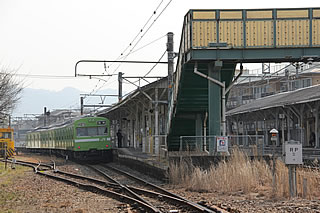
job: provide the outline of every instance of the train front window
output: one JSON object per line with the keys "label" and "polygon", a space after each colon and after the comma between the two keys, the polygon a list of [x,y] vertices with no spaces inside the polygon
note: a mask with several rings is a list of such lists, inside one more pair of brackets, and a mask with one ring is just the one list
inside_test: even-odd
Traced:
{"label": "train front window", "polygon": [[88,129],[84,127],[85,128],[77,128],[77,136],[81,136],[79,137],[84,136],[88,136]]}
{"label": "train front window", "polygon": [[91,136],[104,136],[108,134],[107,128],[105,127],[99,126],[101,127],[85,127],[77,128],[77,135],[78,137]]}
{"label": "train front window", "polygon": [[102,127],[98,127],[98,135],[107,135],[108,134],[108,130],[107,127],[106,127],[100,126]]}
{"label": "train front window", "polygon": [[91,136],[97,136],[98,135],[97,132],[97,128],[95,127],[89,127],[88,130],[88,135]]}
{"label": "train front window", "polygon": [[1,133],[0,134],[0,139],[11,139],[11,132],[3,132]]}

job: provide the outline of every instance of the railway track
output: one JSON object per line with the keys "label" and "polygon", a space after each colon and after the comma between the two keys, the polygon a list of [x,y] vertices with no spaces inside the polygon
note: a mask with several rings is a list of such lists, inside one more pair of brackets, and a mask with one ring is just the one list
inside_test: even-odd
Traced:
{"label": "railway track", "polygon": [[[50,164],[48,163],[42,163],[41,161],[35,162],[29,162],[17,160],[13,161],[14,160],[7,160],[8,163],[15,164],[28,167],[33,168],[33,169],[36,173],[40,171],[53,170],[56,168],[55,163],[53,160]],[[2,160],[3,162],[6,160]]]}
{"label": "railway track", "polygon": [[[88,166],[105,178],[109,181],[120,186],[122,190],[129,194],[133,194],[138,199],[144,202],[151,204],[155,206],[162,212],[167,212],[170,208],[175,210],[171,211],[184,212],[188,212],[192,211],[197,212],[229,212],[216,206],[211,206],[209,207],[200,205],[168,191],[156,185],[146,181],[127,172],[111,166],[104,165],[100,165],[92,166]],[[153,201],[149,201],[151,197]],[[124,181],[124,184],[120,183]],[[164,204],[163,201],[167,201]]]}
{"label": "railway track", "polygon": [[[17,161],[14,163],[24,166],[32,167],[35,173],[43,176],[75,186],[81,189],[109,197],[129,205],[129,207],[137,212],[206,212],[219,212],[223,213],[229,211],[216,207],[206,207],[188,200],[165,190],[157,186],[112,167],[90,166],[90,167],[104,177],[108,179],[108,181],[67,172],[57,169],[54,162],[50,163],[44,163],[40,162],[36,163],[32,162]],[[135,186],[129,186],[126,181],[126,185],[108,175],[107,173],[111,173],[111,169],[114,173],[116,172],[124,177],[124,176],[128,177],[135,182]],[[143,188],[140,188],[142,184]],[[127,212],[130,212],[129,208]]]}

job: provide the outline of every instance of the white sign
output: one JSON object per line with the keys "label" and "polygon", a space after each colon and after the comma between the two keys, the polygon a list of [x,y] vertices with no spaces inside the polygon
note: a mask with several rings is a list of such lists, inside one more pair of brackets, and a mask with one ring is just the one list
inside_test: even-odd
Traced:
{"label": "white sign", "polygon": [[221,136],[217,137],[217,152],[228,152],[228,137],[226,136]]}
{"label": "white sign", "polygon": [[301,143],[293,142],[286,142],[285,145],[285,164],[303,164],[302,157],[302,145]]}

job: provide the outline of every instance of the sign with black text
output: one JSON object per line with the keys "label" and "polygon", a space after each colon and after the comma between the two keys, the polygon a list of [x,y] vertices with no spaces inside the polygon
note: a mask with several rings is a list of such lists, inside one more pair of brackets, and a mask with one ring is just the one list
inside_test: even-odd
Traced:
{"label": "sign with black text", "polygon": [[291,164],[289,165],[299,164],[303,164],[302,157],[302,144],[298,142],[294,141],[295,142],[291,141],[285,143],[285,164]]}

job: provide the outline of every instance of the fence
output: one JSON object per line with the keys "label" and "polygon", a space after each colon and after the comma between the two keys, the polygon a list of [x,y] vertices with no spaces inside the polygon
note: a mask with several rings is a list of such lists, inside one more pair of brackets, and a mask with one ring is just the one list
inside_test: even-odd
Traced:
{"label": "fence", "polygon": [[[217,148],[217,136],[180,136],[180,145],[179,150],[180,154],[186,153],[193,155],[218,155]],[[265,154],[264,135],[236,135],[234,136],[228,136],[228,148],[230,153],[236,147],[243,151],[249,156],[261,156]]]}

